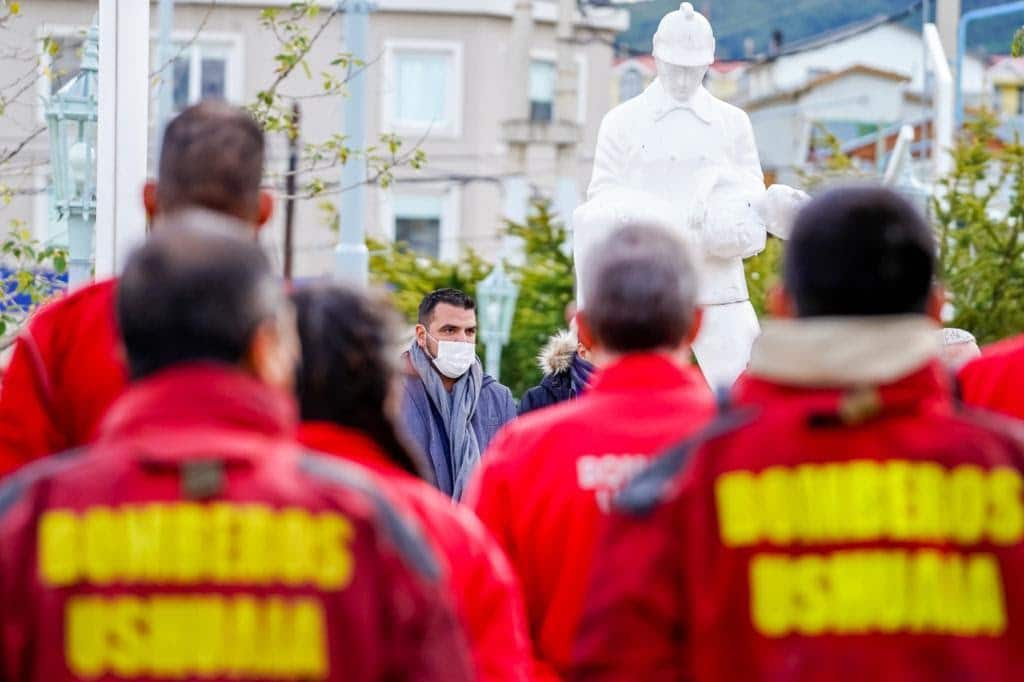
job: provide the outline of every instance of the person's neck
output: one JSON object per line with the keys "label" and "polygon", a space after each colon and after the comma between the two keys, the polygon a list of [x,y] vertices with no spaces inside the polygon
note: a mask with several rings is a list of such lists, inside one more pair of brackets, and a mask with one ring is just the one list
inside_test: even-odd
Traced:
{"label": "person's neck", "polygon": [[443,375],[440,375],[444,389],[449,393],[451,393],[458,379],[452,379]]}
{"label": "person's neck", "polygon": [[690,363],[690,347],[686,345],[678,348],[662,348],[625,352],[619,352],[597,348],[592,348],[590,361],[596,368],[602,368],[618,362],[626,358],[638,355],[658,355],[681,367],[687,367]]}

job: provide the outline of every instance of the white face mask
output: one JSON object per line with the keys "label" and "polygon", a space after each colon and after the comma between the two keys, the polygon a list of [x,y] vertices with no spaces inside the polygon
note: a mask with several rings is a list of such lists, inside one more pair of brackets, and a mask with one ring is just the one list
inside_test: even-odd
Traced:
{"label": "white face mask", "polygon": [[467,342],[443,341],[435,338],[438,348],[436,357],[431,359],[435,366],[441,374],[450,379],[457,379],[465,374],[476,360],[475,344]]}

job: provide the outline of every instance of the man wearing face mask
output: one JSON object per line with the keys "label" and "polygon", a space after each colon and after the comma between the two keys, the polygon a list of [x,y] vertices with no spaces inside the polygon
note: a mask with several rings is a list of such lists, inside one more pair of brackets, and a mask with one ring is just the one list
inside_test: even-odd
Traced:
{"label": "man wearing face mask", "polygon": [[[715,40],[710,23],[687,2],[663,18],[653,41],[658,78],[640,95],[616,107],[605,116],[599,133],[587,206],[577,210],[597,214],[623,190],[635,190],[671,204],[678,236],[693,245],[702,287],[697,302],[705,308],[704,326],[692,347],[708,383],[714,387],[729,386],[747,365],[751,345],[760,330],[747,291],[742,261],[764,249],[767,231],[785,239],[794,214],[806,194],[779,184],[766,191],[750,120],[743,111],[715,98],[701,84],[714,58]],[[574,220],[577,280],[584,279],[581,254],[601,237],[587,233],[586,222]]]}
{"label": "man wearing face mask", "polygon": [[477,325],[474,299],[455,289],[445,288],[429,293],[420,303],[414,341],[405,355],[407,370],[401,414],[406,435],[420,446],[430,462],[437,487],[456,500],[460,499],[470,475],[480,461],[480,456],[498,430],[516,416],[516,405],[510,390],[484,372],[475,351]]}

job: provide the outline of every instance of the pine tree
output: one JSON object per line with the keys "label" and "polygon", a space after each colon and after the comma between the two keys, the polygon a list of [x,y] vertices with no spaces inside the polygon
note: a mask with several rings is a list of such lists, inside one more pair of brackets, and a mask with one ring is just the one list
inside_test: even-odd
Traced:
{"label": "pine tree", "polygon": [[509,344],[504,350],[502,358],[502,381],[511,388],[517,397],[540,381],[541,375],[535,358],[552,334],[565,327],[565,309],[574,298],[575,277],[573,260],[567,245],[567,229],[553,216],[547,203],[537,202],[525,224],[506,222],[506,231],[521,240],[525,260],[522,265],[508,267],[509,274],[519,287],[519,295]]}
{"label": "pine tree", "polygon": [[954,163],[953,172],[940,182],[932,202],[932,208],[939,245],[939,276],[946,287],[953,314],[950,325],[970,330],[982,344],[1024,331],[1024,165],[1024,147],[1017,138],[1011,144],[999,145],[995,134],[998,123],[994,117],[985,114],[970,122],[952,152]]}

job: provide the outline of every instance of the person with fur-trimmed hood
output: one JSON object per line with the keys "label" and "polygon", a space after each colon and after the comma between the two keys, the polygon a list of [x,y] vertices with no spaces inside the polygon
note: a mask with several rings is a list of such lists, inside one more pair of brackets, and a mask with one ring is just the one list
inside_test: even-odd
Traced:
{"label": "person with fur-trimmed hood", "polygon": [[518,405],[518,414],[522,415],[532,411],[578,397],[589,383],[594,367],[588,360],[589,352],[586,346],[580,342],[574,324],[567,330],[562,330],[553,335],[537,357],[538,364],[544,375],[540,384],[526,391]]}

